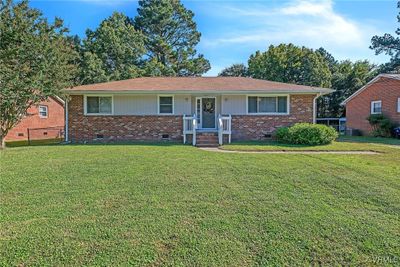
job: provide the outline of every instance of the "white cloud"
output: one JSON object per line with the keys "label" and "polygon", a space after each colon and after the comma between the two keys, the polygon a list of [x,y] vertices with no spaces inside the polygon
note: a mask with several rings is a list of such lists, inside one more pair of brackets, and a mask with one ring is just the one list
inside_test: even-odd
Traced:
{"label": "white cloud", "polygon": [[340,14],[334,10],[333,2],[328,0],[324,1],[299,0],[295,0],[288,3],[282,7],[266,9],[265,5],[256,4],[246,8],[239,8],[231,5],[223,4],[217,9],[222,16],[230,16],[236,20],[236,26],[240,21],[241,29],[233,29],[223,36],[213,39],[203,40],[204,45],[208,47],[230,45],[256,46],[283,43],[292,42],[299,45],[303,45],[317,48],[322,46],[329,50],[336,50],[344,52],[344,50],[361,49],[365,52],[368,48],[371,36],[376,35],[376,30],[371,26],[361,25],[354,21]]}

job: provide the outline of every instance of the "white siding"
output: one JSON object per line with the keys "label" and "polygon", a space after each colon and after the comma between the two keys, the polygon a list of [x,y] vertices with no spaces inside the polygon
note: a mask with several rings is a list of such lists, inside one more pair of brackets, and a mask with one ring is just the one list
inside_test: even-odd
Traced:
{"label": "white siding", "polygon": [[[114,115],[158,115],[158,95],[114,95]],[[174,109],[175,115],[191,114],[191,99],[190,95],[174,95]]]}
{"label": "white siding", "polygon": [[246,95],[222,95],[221,99],[222,105],[222,114],[241,115],[246,114]]}
{"label": "white siding", "polygon": [[191,113],[191,96],[189,95],[175,95],[174,98],[175,110],[174,110],[176,115],[190,115]]}

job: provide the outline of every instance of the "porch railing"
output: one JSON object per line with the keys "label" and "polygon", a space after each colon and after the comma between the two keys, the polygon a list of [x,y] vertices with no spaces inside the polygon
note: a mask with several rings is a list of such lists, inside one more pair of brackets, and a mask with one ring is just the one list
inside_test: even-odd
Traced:
{"label": "porch railing", "polygon": [[187,139],[187,135],[190,134],[192,135],[192,144],[195,145],[196,145],[196,138],[197,120],[196,115],[190,116],[184,115],[183,118],[183,143],[186,144]]}
{"label": "porch railing", "polygon": [[231,115],[219,115],[218,118],[218,136],[219,144],[222,145],[223,143],[223,139],[224,135],[228,135],[228,142],[231,143]]}

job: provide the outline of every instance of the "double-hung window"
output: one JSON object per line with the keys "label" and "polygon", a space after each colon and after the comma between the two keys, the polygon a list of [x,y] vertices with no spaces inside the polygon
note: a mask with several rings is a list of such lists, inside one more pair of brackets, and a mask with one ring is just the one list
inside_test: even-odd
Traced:
{"label": "double-hung window", "polygon": [[288,96],[276,96],[272,97],[256,96],[248,96],[248,113],[251,114],[263,113],[270,114],[288,114]]}
{"label": "double-hung window", "polygon": [[108,115],[112,114],[112,96],[86,96],[86,114],[89,114]]}
{"label": "double-hung window", "polygon": [[371,104],[371,114],[381,114],[382,112],[382,103],[379,99],[379,101],[372,101]]}
{"label": "double-hung window", "polygon": [[49,107],[45,106],[40,105],[39,108],[39,117],[42,118],[47,118],[48,116],[48,108]]}
{"label": "double-hung window", "polygon": [[174,113],[173,104],[173,96],[159,96],[159,114],[172,114]]}

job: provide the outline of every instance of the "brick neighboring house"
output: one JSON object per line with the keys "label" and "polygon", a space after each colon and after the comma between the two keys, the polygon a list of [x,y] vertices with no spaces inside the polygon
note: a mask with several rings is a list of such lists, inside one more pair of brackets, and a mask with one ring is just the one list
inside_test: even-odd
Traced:
{"label": "brick neighboring house", "polygon": [[28,128],[29,130],[30,140],[47,139],[62,138],[61,134],[64,130],[65,115],[64,110],[64,101],[57,97],[51,97],[46,101],[42,101],[39,105],[29,108],[26,116],[22,119],[20,123],[10,130],[6,136],[4,141],[13,141],[28,140]]}
{"label": "brick neighboring house", "polygon": [[190,141],[196,144],[211,142],[220,142],[234,140],[260,140],[270,137],[277,127],[287,126],[299,122],[314,122],[316,106],[315,101],[318,96],[332,92],[330,89],[320,88],[239,77],[149,77],[80,86],[65,91],[71,97],[67,104],[67,141],[76,142],[144,140],[151,141],[165,139],[169,140]]}
{"label": "brick neighboring house", "polygon": [[346,126],[348,129],[359,130],[362,134],[367,135],[371,134],[372,129],[367,119],[372,114],[379,114],[381,113],[388,116],[394,123],[400,124],[400,74],[380,74],[363,87],[357,91],[343,102],[346,107]]}

